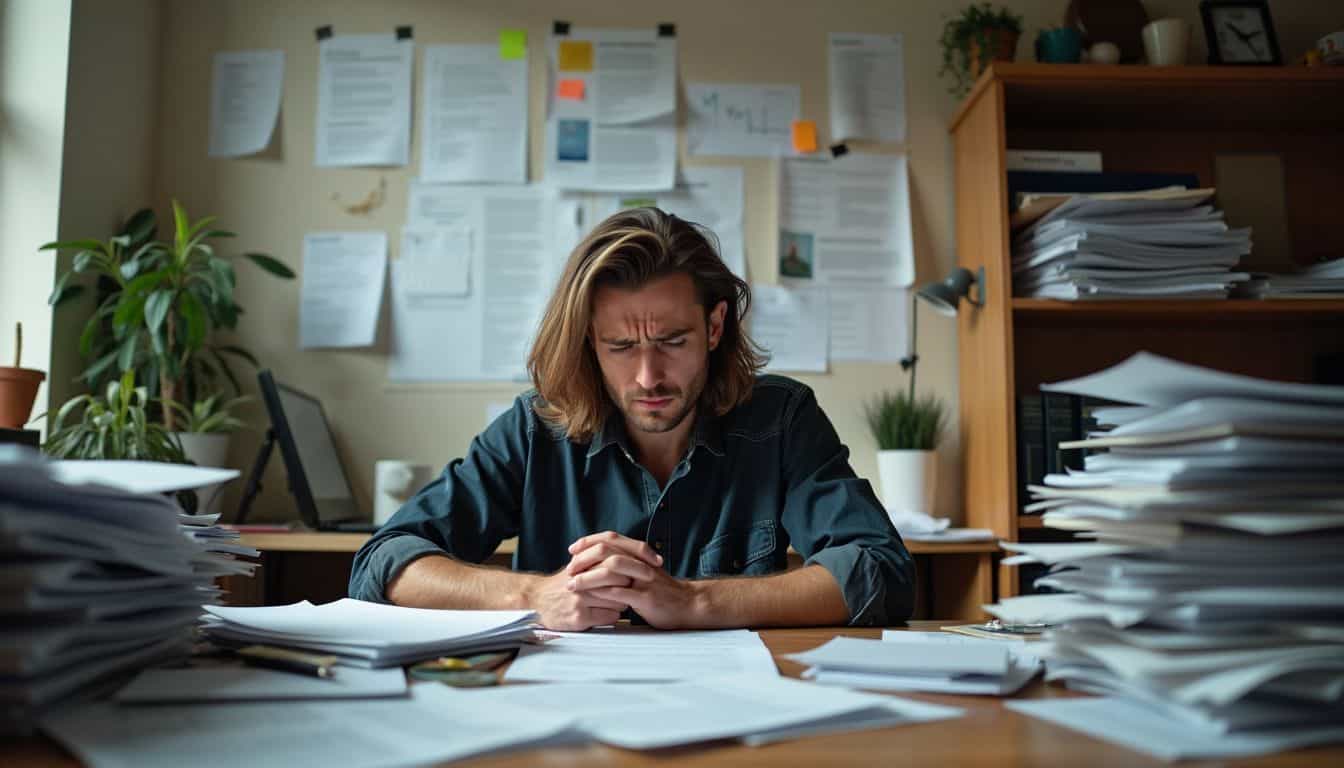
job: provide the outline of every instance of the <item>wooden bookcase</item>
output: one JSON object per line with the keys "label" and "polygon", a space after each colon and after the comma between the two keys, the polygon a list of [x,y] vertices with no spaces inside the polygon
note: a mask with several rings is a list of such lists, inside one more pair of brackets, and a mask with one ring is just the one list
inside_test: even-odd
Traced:
{"label": "wooden bookcase", "polygon": [[[1018,516],[1015,398],[1038,391],[1039,384],[1097,371],[1143,349],[1193,363],[1282,380],[1313,381],[1323,359],[1344,355],[1344,300],[1113,301],[1088,303],[1012,298],[1005,149],[1100,150],[1105,171],[1194,173],[1203,186],[1216,186],[1215,169],[1219,156],[1276,155],[1282,166],[1286,226],[1292,261],[1303,265],[1344,254],[1344,68],[1166,67],[996,63],[981,76],[952,121],[958,263],[972,271],[985,267],[985,307],[964,306],[958,314],[960,426],[968,526],[990,528],[1002,539],[1013,541],[1041,536],[1039,519]],[[999,597],[1019,594],[1017,569],[999,566],[996,580]]]}

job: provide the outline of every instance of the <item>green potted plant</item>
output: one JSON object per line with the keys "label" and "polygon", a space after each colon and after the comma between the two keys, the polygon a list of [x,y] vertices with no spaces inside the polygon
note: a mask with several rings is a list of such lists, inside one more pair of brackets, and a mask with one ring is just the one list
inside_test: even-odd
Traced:
{"label": "green potted plant", "polygon": [[[226,467],[230,437],[233,432],[245,426],[243,421],[234,414],[234,409],[252,399],[246,395],[225,400],[222,394],[215,394],[197,401],[190,406],[171,401],[165,401],[164,406],[176,412],[178,430],[172,433],[182,446],[186,457],[194,464],[205,467]],[[198,491],[201,501],[201,511],[212,511],[224,483],[203,486]]]}
{"label": "green potted plant", "polygon": [[0,366],[0,428],[21,429],[29,420],[38,389],[45,376],[41,370],[22,368],[22,323],[16,323],[13,366]]}
{"label": "green potted plant", "polygon": [[102,395],[84,394],[71,398],[59,408],[42,451],[55,458],[71,459],[141,460],[174,463],[188,463],[180,443],[174,435],[151,417],[149,410],[152,400],[146,387],[135,385],[135,371],[126,371],[119,380],[110,382]]}
{"label": "green potted plant", "polygon": [[915,398],[912,374],[911,387],[907,392],[883,392],[865,406],[866,420],[879,449],[877,455],[881,494],[884,505],[891,514],[923,513],[931,515],[935,509],[937,456],[936,451],[946,420],[946,411],[943,403],[933,395]]}
{"label": "green potted plant", "polygon": [[958,96],[965,95],[982,70],[995,60],[1013,61],[1022,29],[1022,17],[1003,7],[996,9],[987,1],[978,5],[973,4],[963,9],[959,16],[947,21],[944,26],[941,40],[942,64],[939,74],[951,76],[954,81],[948,92]]}

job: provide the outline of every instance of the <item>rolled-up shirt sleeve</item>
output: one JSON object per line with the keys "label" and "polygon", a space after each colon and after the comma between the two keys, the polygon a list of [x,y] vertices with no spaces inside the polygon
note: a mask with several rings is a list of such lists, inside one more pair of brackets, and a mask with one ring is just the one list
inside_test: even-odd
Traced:
{"label": "rolled-up shirt sleeve", "polygon": [[477,564],[491,555],[503,539],[517,535],[529,441],[534,423],[529,395],[518,397],[512,409],[495,420],[485,431],[473,439],[465,457],[449,463],[440,476],[411,498],[355,554],[348,590],[351,598],[386,603],[386,588],[410,562],[427,555],[445,555]]}
{"label": "rolled-up shirt sleeve", "polygon": [[788,485],[782,522],[795,548],[806,558],[806,564],[819,564],[830,572],[841,588],[850,614],[851,626],[887,626],[908,620],[914,608],[915,572],[913,561],[868,481],[856,476],[848,461],[849,453],[809,389],[805,389],[785,423],[784,480]]}

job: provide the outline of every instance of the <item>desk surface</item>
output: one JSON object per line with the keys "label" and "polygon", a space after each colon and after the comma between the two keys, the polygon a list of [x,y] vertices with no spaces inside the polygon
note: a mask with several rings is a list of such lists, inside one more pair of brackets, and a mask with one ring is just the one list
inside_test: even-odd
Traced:
{"label": "desk surface", "polygon": [[[678,748],[649,753],[630,752],[598,745],[559,747],[510,753],[456,763],[474,768],[529,768],[533,766],[633,766],[674,765],[678,768],[757,766],[761,767],[863,765],[1007,766],[1029,765],[1074,766],[1163,766],[1160,761],[1004,709],[1000,698],[925,694],[902,694],[912,698],[966,708],[967,716],[952,720],[800,739],[756,748],[727,744]],[[784,675],[797,678],[803,666],[778,657],[818,646],[837,634],[871,638],[880,636],[880,629],[817,628],[761,631],[762,636]],[[1265,758],[1207,762],[1182,762],[1181,766],[1257,766],[1281,768],[1344,764],[1344,745],[1295,751]],[[5,765],[14,768],[37,766],[74,766],[79,764],[52,742],[39,738],[0,745],[6,754]],[[1055,698],[1075,695],[1037,681],[1016,698]],[[944,622],[911,622],[911,629],[935,629]]]}
{"label": "desk surface", "polygon": [[[264,551],[315,552],[355,552],[369,538],[369,534],[361,533],[317,532],[247,532],[242,534],[240,544]],[[961,542],[935,542],[905,541],[907,548],[912,554],[972,554],[998,552],[998,546],[996,541]],[[496,551],[497,555],[514,553],[517,539],[506,539]]]}

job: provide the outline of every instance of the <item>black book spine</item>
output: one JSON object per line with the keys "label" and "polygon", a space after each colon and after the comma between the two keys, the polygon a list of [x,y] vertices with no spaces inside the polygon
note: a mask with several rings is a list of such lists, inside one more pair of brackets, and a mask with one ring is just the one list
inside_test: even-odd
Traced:
{"label": "black book spine", "polygon": [[1031,501],[1026,486],[1041,483],[1046,473],[1046,458],[1045,427],[1042,406],[1042,395],[1037,394],[1018,397],[1017,441],[1018,491],[1019,511]]}

